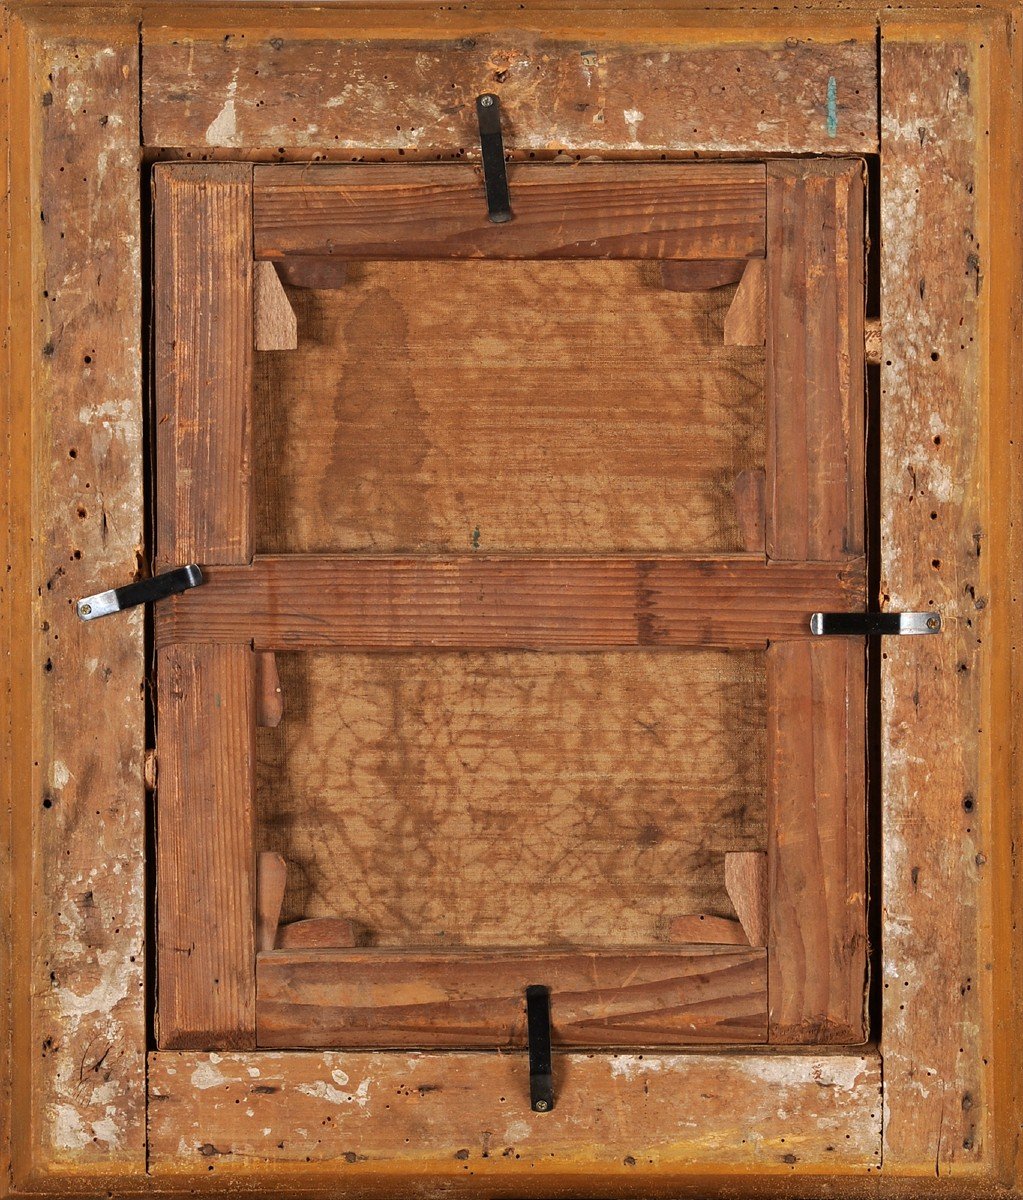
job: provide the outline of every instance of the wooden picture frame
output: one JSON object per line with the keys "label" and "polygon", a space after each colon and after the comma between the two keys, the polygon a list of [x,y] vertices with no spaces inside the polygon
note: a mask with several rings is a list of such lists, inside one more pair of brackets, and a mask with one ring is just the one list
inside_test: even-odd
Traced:
{"label": "wooden picture frame", "polygon": [[[157,792],[158,1044],[161,1049],[525,1046],[525,982],[550,981],[555,1045],[584,1047],[718,1043],[862,1043],[866,1038],[866,940],[865,647],[862,639],[819,642],[810,633],[810,613],[865,606],[863,349],[864,179],[860,161],[838,159],[742,164],[525,166],[512,170],[516,219],[499,227],[484,221],[470,172],[461,166],[157,165],[155,185],[156,498],[158,562],[201,562],[208,585],[174,600],[156,615],[160,781]],[[255,945],[255,895],[254,777],[256,656],[283,650],[641,648],[757,648],[767,656],[768,828],[761,935],[739,947],[697,926],[679,933],[677,945],[489,951],[261,946]],[[255,554],[252,534],[253,276],[260,261],[307,262],[334,258],[647,258],[691,264],[753,263],[768,346],[766,507],[756,519],[760,545],[739,556],[372,556]]]}
{"label": "wooden picture frame", "polygon": [[[1011,846],[1019,814],[1017,742],[1007,721],[1016,687],[1019,458],[1019,54],[1015,7],[874,10],[616,14],[605,10],[454,12],[443,29],[417,9],[307,9],[287,23],[271,11],[150,4],[111,11],[22,5],[4,11],[2,129],[10,184],[4,195],[4,467],[10,589],[4,613],[4,978],[0,1039],[15,1102],[4,1105],[2,1144],[10,1193],[155,1194],[206,1186],[325,1194],[343,1184],[355,1194],[450,1188],[492,1195],[713,1193],[1018,1195],[1018,951],[1012,925],[1020,888]],[[322,157],[451,158],[473,144],[469,97],[500,82],[513,156],[877,155],[882,339],[875,449],[881,464],[879,588],[885,607],[942,611],[943,637],[886,642],[881,663],[879,1044],[846,1052],[560,1055],[577,1100],[521,1127],[508,1116],[522,1070],[515,1056],[427,1052],[396,1061],[382,1052],[150,1051],[146,1017],[144,622],[140,613],[85,629],[73,617],[74,598],[131,578],[144,540],[140,166],[162,156],[257,161]],[[650,51],[694,92],[659,89]]]}

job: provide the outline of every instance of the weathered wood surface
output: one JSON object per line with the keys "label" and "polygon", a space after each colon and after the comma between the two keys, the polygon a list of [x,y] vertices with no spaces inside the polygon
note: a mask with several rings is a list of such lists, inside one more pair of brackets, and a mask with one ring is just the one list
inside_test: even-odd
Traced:
{"label": "weathered wood surface", "polygon": [[284,698],[275,656],[272,651],[263,651],[256,656],[256,720],[258,725],[266,727],[276,727],[284,717]]}
{"label": "weathered wood surface", "polygon": [[[426,157],[473,155],[479,142],[474,97],[491,89],[500,92],[507,147],[514,156],[562,150],[580,154],[706,151],[749,153],[861,153],[877,151],[876,29],[873,19],[822,22],[811,31],[751,29],[763,21],[745,12],[738,20],[717,12],[711,25],[665,13],[646,22],[634,12],[619,17],[605,10],[574,13],[571,33],[550,35],[521,29],[494,35],[493,18],[450,13],[444,38],[433,23],[407,15],[329,13],[317,32],[315,15],[277,28],[232,26],[226,39],[149,17],[143,27],[143,137],[147,146],[263,147],[363,154],[368,146],[378,152]],[[367,41],[370,23],[381,40]]]}
{"label": "weathered wood surface", "polygon": [[5,909],[0,946],[5,1018],[13,1005],[13,1057],[2,1018],[2,1134],[4,1188],[12,1150],[14,1186],[30,1189],[33,1176],[73,1167],[84,1192],[145,1169],[144,792],[143,620],[129,613],[120,622],[84,626],[74,617],[73,598],[133,578],[142,532],[141,310],[137,47],[135,22],[29,23],[4,12],[0,78],[0,138],[9,149],[3,193],[3,436],[0,446],[5,536],[10,542],[2,594],[4,763],[0,860],[12,853],[11,923]]}
{"label": "weathered wood surface", "polygon": [[288,354],[256,355],[253,487],[256,552],[314,552],[617,551],[723,552],[746,549],[732,491],[736,477],[764,466],[763,348],[724,347],[722,332],[731,292],[673,293],[662,289],[659,263],[575,259],[561,262],[353,262],[343,289],[330,292],[290,291],[301,329],[298,349]]}
{"label": "weathered wood surface", "polygon": [[771,558],[832,560],[863,554],[865,513],[864,322],[864,176],[861,162],[772,163],[768,165],[767,354],[767,546]]}
{"label": "weathered wood surface", "polygon": [[358,931],[354,922],[347,918],[319,917],[298,920],[281,925],[277,932],[275,948],[281,950],[341,949],[355,947],[358,943]]}
{"label": "weathered wood surface", "polygon": [[254,348],[259,351],[288,350],[296,349],[298,343],[297,320],[277,271],[273,265],[265,262],[257,262],[253,266],[254,332]]}
{"label": "weathered wood surface", "polygon": [[233,563],[247,561],[251,554],[250,472],[253,327],[251,167],[243,164],[204,165],[159,164],[154,171],[154,284],[156,455],[157,490],[156,533],[158,567],[164,569],[192,561]]}
{"label": "weathered wood surface", "polygon": [[356,922],[370,946],[400,948],[664,945],[672,917],[685,912],[734,916],[725,887],[725,852],[766,848],[764,752],[766,697],[762,653],[660,650],[654,653],[294,654],[278,656],[290,710],[279,728],[257,730],[257,845],[283,853],[290,866],[283,918],[344,916]]}
{"label": "weathered wood surface", "polygon": [[703,914],[690,914],[674,918],[669,925],[669,940],[678,944],[687,943],[749,946],[749,940],[739,920]]}
{"label": "weathered wood surface", "polygon": [[157,809],[157,896],[158,1044],[165,1048],[247,1048],[254,1045],[255,869],[253,842],[255,695],[255,656],[247,647],[172,647],[160,653],[158,664],[158,705],[160,774]]}
{"label": "weathered wood surface", "polygon": [[724,322],[723,337],[724,345],[764,346],[766,339],[767,274],[766,259],[754,259],[747,261]]}
{"label": "weathered wood surface", "polygon": [[482,178],[468,165],[273,165],[254,168],[253,233],[257,259],[333,255],[343,259],[436,258],[557,259],[575,258],[732,259],[762,256],[765,248],[765,171],[761,164],[584,164],[525,164],[509,168],[509,185],[514,197],[514,220],[496,225],[488,218]]}
{"label": "weathered wood surface", "polygon": [[769,906],[768,899],[768,865],[766,853],[758,851],[734,851],[725,854],[724,865],[726,891],[739,919],[743,931],[751,946],[766,946],[768,937]]}
{"label": "weathered wood surface", "polygon": [[664,260],[660,264],[661,283],[665,289],[684,293],[711,290],[738,284],[751,259]]}
{"label": "weathered wood surface", "polygon": [[665,555],[645,559],[572,557],[457,556],[445,557],[257,556],[249,566],[209,568],[202,587],[162,602],[157,628],[159,645],[181,642],[253,643],[258,650],[379,649],[592,648],[626,646],[764,648],[769,640],[809,638],[809,615],[816,610],[861,610],[865,586],[863,560],[841,563],[771,562],[753,555],[692,558]]}
{"label": "weathered wood surface", "polygon": [[763,949],[685,947],[667,952],[662,949],[457,952],[284,950],[260,955],[257,962],[257,1043],[262,1047],[469,1047],[513,1048],[526,1046],[525,986],[540,982],[550,988],[552,1041],[555,1045],[593,1047],[765,1042],[767,1037],[767,954]]}
{"label": "weathered wood surface", "polygon": [[[705,1169],[791,1175],[793,1168],[827,1166],[836,1173],[872,1173],[880,1163],[880,1074],[877,1056],[686,1054],[557,1054],[554,1061],[555,1109],[541,1118],[528,1111],[528,1068],[525,1054],[421,1053],[263,1053],[253,1054],[157,1054],[150,1057],[150,1168],[158,1181],[188,1172],[225,1179],[251,1177],[254,1160],[267,1163],[268,1178],[293,1177],[307,1187],[328,1186],[408,1187],[409,1146],[415,1145],[415,1171],[432,1186],[459,1184],[478,1192],[484,1169],[496,1195],[521,1195],[524,1175],[533,1187],[551,1188],[558,1177],[571,1191],[606,1197],[641,1179],[644,1189]],[[580,1129],[586,1130],[586,1154],[580,1152]]]}
{"label": "weathered wood surface", "polygon": [[[890,640],[881,661],[884,765],[882,934],[884,948],[882,1034],[886,1096],[885,1162],[894,1170],[947,1177],[992,1159],[991,1128],[993,1037],[985,993],[994,955],[987,939],[990,874],[998,855],[991,823],[1008,798],[989,778],[988,747],[1000,737],[998,715],[984,713],[984,691],[999,650],[993,647],[993,585],[1003,567],[992,533],[1006,499],[987,492],[986,444],[1006,436],[1005,418],[995,406],[983,361],[996,261],[997,230],[984,208],[992,187],[985,156],[990,121],[991,53],[954,34],[934,40],[920,28],[893,23],[886,29],[882,61],[888,99],[882,118],[882,293],[884,352],[881,368],[881,601],[892,610],[939,610],[944,621],[941,637]],[[1018,1062],[1018,1047],[1005,1050]]]}
{"label": "weathered wood surface", "polygon": [[287,863],[281,854],[265,850],[256,856],[255,923],[255,945],[259,952],[274,950],[287,881]]}
{"label": "weathered wood surface", "polygon": [[865,640],[839,638],[773,644],[767,654],[768,724],[768,902],[770,961],[770,1040],[777,1043],[858,1044],[865,1040],[867,964],[866,921]]}

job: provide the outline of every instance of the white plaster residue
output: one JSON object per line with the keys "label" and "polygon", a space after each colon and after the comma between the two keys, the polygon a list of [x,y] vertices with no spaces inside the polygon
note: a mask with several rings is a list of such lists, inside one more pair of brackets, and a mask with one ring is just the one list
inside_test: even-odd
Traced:
{"label": "white plaster residue", "polygon": [[260,1072],[259,1068],[252,1066],[248,1066],[247,1071],[248,1075],[252,1078],[260,1078]]}
{"label": "white plaster residue", "polygon": [[69,770],[64,762],[60,760],[55,760],[51,768],[51,782],[53,787],[59,790],[64,788],[70,783],[71,775]]}
{"label": "white plaster residue", "polygon": [[[836,1088],[841,1091],[852,1092],[863,1082],[861,1060],[853,1056],[835,1056],[822,1060],[809,1060],[804,1056],[784,1056],[780,1055],[737,1059],[731,1064],[745,1078],[758,1079],[777,1088],[793,1087],[802,1088],[810,1078],[821,1087]],[[783,1096],[778,1096],[778,1101],[783,1101]]]}
{"label": "white plaster residue", "polygon": [[83,1124],[78,1110],[70,1104],[57,1104],[54,1110],[53,1135],[54,1145],[62,1150],[69,1151],[80,1150],[89,1144],[90,1138]]}
{"label": "white plaster residue", "polygon": [[944,421],[938,413],[931,413],[929,420],[930,431],[933,436],[940,436],[944,434],[947,428]]}
{"label": "white plaster residue", "polygon": [[212,1060],[199,1063],[191,1075],[191,1084],[202,1091],[228,1082],[213,1062]]}
{"label": "white plaster residue", "polygon": [[634,1055],[615,1055],[611,1061],[611,1078],[623,1078],[629,1082],[643,1075],[661,1071],[665,1065],[672,1066],[678,1061],[677,1055],[670,1058],[658,1057],[646,1057]]}
{"label": "white plaster residue", "polygon": [[[57,989],[57,1001],[61,1015],[66,1018],[80,1018],[86,1015],[100,1014],[105,1016],[113,1011],[118,1002],[130,994],[137,976],[137,968],[120,948],[97,952],[97,960],[100,970],[100,978],[94,989],[82,995],[64,987]],[[75,1032],[79,1022],[75,1021],[68,1032]]]}
{"label": "white plaster residue", "polygon": [[301,1084],[296,1086],[296,1090],[306,1095],[337,1105],[353,1103],[364,1109],[368,1104],[370,1080],[367,1078],[362,1081],[354,1091],[346,1090],[332,1086],[324,1080],[319,1080],[312,1084]]}
{"label": "white plaster residue", "polygon": [[505,1131],[505,1139],[508,1143],[513,1145],[522,1141],[529,1137],[532,1131],[530,1125],[520,1120],[510,1123]]}
{"label": "white plaster residue", "polygon": [[[97,1140],[105,1143],[110,1147],[117,1147],[120,1142],[120,1132],[116,1123],[110,1114],[92,1123],[93,1137]],[[112,1107],[107,1110],[109,1114],[115,1111]]]}
{"label": "white plaster residue", "polygon": [[638,126],[645,118],[645,114],[641,111],[637,109],[628,109],[623,112],[624,119],[629,129],[630,138],[631,142],[637,145],[639,144],[638,131]]}
{"label": "white plaster residue", "polygon": [[339,1068],[335,1068],[331,1073],[332,1078],[339,1087],[345,1087],[349,1082],[349,1077],[344,1071]]}
{"label": "white plaster residue", "polygon": [[213,146],[234,146],[237,135],[237,117],[235,103],[235,95],[237,91],[237,75],[237,66],[227,89],[227,98],[219,113],[207,128],[205,136],[207,144]]}

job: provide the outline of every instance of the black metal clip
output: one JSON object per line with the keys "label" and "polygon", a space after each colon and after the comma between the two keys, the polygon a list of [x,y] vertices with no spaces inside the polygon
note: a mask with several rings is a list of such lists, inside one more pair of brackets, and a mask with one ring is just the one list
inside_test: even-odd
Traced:
{"label": "black metal clip", "polygon": [[202,571],[196,563],[187,565],[137,582],[82,598],[77,602],[76,611],[81,621],[91,621],[139,605],[159,600],[186,591],[203,583]]}
{"label": "black metal clip", "polygon": [[512,216],[502,131],[500,101],[496,94],[488,93],[476,97],[476,109],[479,127],[483,173],[490,221],[494,223],[503,223],[511,220]]}
{"label": "black metal clip", "polygon": [[552,1074],[550,989],[542,985],[531,985],[526,988],[527,1030],[530,1082],[530,1104],[533,1111],[541,1113],[551,1111],[554,1106],[554,1098]]}
{"label": "black metal clip", "polygon": [[810,624],[811,634],[818,636],[830,636],[835,635],[860,636],[927,635],[940,633],[942,625],[940,614],[935,612],[855,612],[833,613],[817,612],[812,614]]}

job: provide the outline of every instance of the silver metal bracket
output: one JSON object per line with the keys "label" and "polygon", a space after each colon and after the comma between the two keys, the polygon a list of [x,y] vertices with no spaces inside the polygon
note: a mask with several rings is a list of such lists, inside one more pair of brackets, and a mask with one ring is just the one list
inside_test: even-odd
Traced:
{"label": "silver metal bracket", "polygon": [[871,636],[926,635],[939,633],[942,627],[941,616],[936,612],[854,612],[836,613],[814,612],[810,620],[811,634],[818,636]]}
{"label": "silver metal bracket", "polygon": [[203,583],[203,576],[200,567],[193,563],[137,582],[82,598],[76,604],[77,615],[83,621],[91,621],[133,607],[165,598],[186,591]]}

